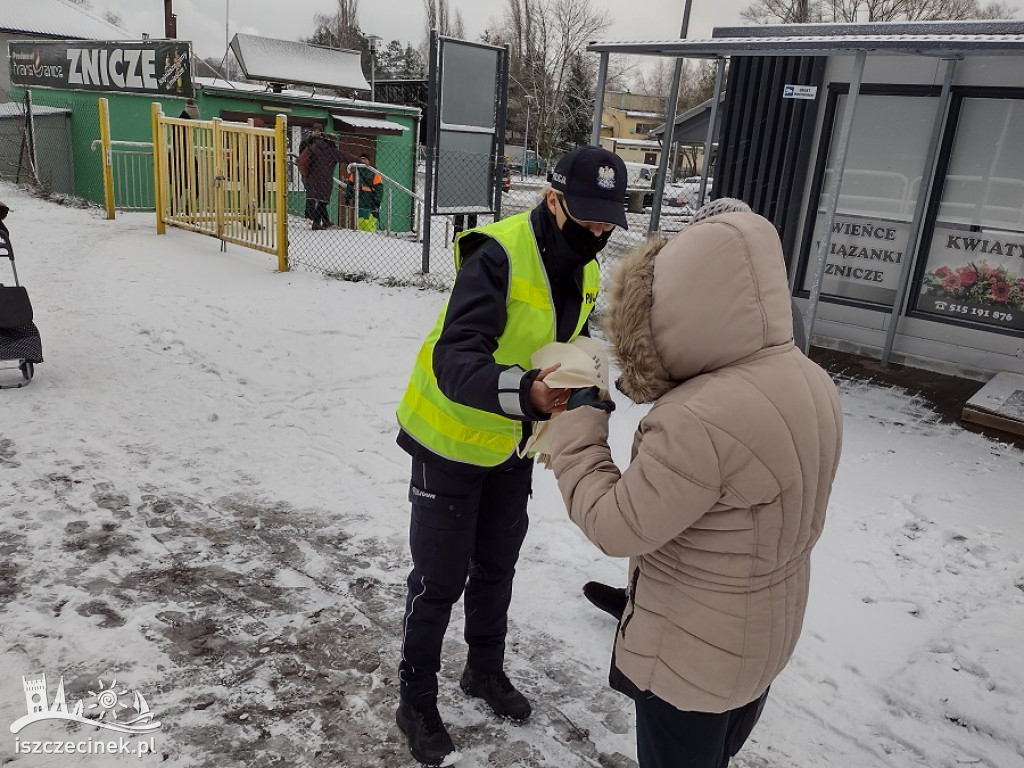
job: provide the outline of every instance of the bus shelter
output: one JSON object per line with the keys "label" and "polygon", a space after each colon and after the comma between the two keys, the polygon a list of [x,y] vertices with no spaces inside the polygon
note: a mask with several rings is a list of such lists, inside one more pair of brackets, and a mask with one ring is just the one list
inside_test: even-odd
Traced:
{"label": "bus shelter", "polygon": [[[718,60],[718,74],[705,146],[705,159],[717,143],[717,167],[708,197],[738,197],[775,224],[783,241],[793,294],[804,306],[808,340],[861,353],[976,377],[995,371],[1024,372],[1024,132],[1017,128],[1024,118],[1024,23],[1013,21],[790,25],[715,29],[712,39],[592,43],[587,49],[600,55],[597,116],[610,53]],[[728,88],[722,91],[728,64]]]}

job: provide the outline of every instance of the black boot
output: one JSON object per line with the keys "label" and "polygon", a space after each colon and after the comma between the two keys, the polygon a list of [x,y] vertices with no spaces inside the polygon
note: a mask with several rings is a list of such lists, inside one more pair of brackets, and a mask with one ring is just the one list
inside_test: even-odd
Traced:
{"label": "black boot", "polygon": [[484,699],[497,715],[517,723],[522,723],[528,719],[532,711],[529,701],[513,685],[504,672],[492,673],[475,672],[466,666],[460,681],[460,688],[467,695]]}
{"label": "black boot", "polygon": [[583,589],[584,595],[592,604],[616,618],[620,619],[627,605],[627,595],[625,589],[612,587],[598,582],[587,582]]}
{"label": "black boot", "polygon": [[400,703],[396,716],[396,722],[403,733],[407,736],[411,753],[416,760],[428,766],[439,766],[447,756],[455,751],[453,742],[439,714],[436,703],[432,702],[416,706],[404,701]]}

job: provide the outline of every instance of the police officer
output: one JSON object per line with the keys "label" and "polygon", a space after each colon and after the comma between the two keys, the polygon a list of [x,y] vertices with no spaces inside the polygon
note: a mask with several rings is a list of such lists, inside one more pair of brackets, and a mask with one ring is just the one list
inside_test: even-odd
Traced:
{"label": "police officer", "polygon": [[437,765],[455,748],[436,707],[442,643],[452,607],[465,591],[465,635],[469,656],[459,684],[465,694],[483,699],[498,716],[521,723],[531,715],[531,705],[504,674],[504,649],[514,570],[527,529],[527,500],[531,490],[533,458],[518,458],[517,450],[529,436],[531,423],[563,411],[570,390],[549,387],[543,379],[556,368],[531,369],[531,353],[552,341],[568,342],[587,332],[598,289],[599,269],[596,259],[616,225],[625,229],[626,170],[622,159],[598,146],[581,146],[557,162],[542,201],[535,209],[460,234],[455,244],[456,279],[448,301],[415,360],[410,383],[398,409],[399,445],[412,455],[410,547],[414,567],[409,574],[400,675],[400,703],[396,718],[417,761]]}

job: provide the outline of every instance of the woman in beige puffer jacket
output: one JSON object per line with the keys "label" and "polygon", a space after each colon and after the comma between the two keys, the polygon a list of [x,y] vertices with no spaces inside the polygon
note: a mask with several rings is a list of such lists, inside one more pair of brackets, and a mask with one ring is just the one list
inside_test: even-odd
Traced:
{"label": "woman in beige puffer jacket", "polygon": [[630,466],[620,474],[607,447],[608,413],[584,406],[566,412],[551,439],[552,466],[571,518],[606,555],[630,558],[629,600],[617,631],[611,679],[614,686],[632,695],[637,706],[637,739],[640,768],[684,765],[696,768],[722,768],[739,747],[760,710],[767,688],[788,662],[800,633],[808,595],[811,550],[821,533],[841,445],[841,406],[831,377],[794,347],[790,298],[780,241],[772,224],[754,213],[727,213],[691,226],[670,241],[654,240],[633,252],[622,264],[611,289],[611,306],[605,327],[621,372],[618,388],[635,402],[654,404],[637,428]]}

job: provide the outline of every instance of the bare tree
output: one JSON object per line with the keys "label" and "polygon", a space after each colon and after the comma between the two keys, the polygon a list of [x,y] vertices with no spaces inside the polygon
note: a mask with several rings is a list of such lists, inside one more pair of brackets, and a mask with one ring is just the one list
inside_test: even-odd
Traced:
{"label": "bare tree", "polygon": [[465,34],[463,19],[460,10],[451,11],[447,0],[423,0],[426,14],[425,22],[426,26],[426,37],[428,41],[432,30],[437,30],[440,35],[448,37],[463,38]]}
{"label": "bare tree", "polygon": [[358,16],[358,8],[359,0],[336,0],[336,11],[332,14],[318,13],[314,15],[315,30],[312,36],[304,41],[323,46],[351,50],[363,50],[365,43],[364,38],[360,31]]}
{"label": "bare tree", "polygon": [[741,12],[741,16],[756,23],[794,23],[809,22],[844,23],[863,23],[905,21],[925,21],[1010,18],[1016,14],[1017,8],[999,0],[984,6],[980,5],[979,0],[755,0],[752,4]]}
{"label": "bare tree", "polygon": [[591,0],[507,0],[505,16],[499,27],[487,31],[484,39],[496,44],[508,44],[511,52],[510,71],[512,85],[509,102],[509,123],[516,131],[525,126],[527,109],[531,116],[531,132],[541,156],[550,157],[568,137],[580,135],[576,112],[583,107],[592,111],[593,96],[580,86],[585,76],[592,83],[595,75],[592,57],[579,58],[588,43],[610,24],[609,15],[594,8]]}

